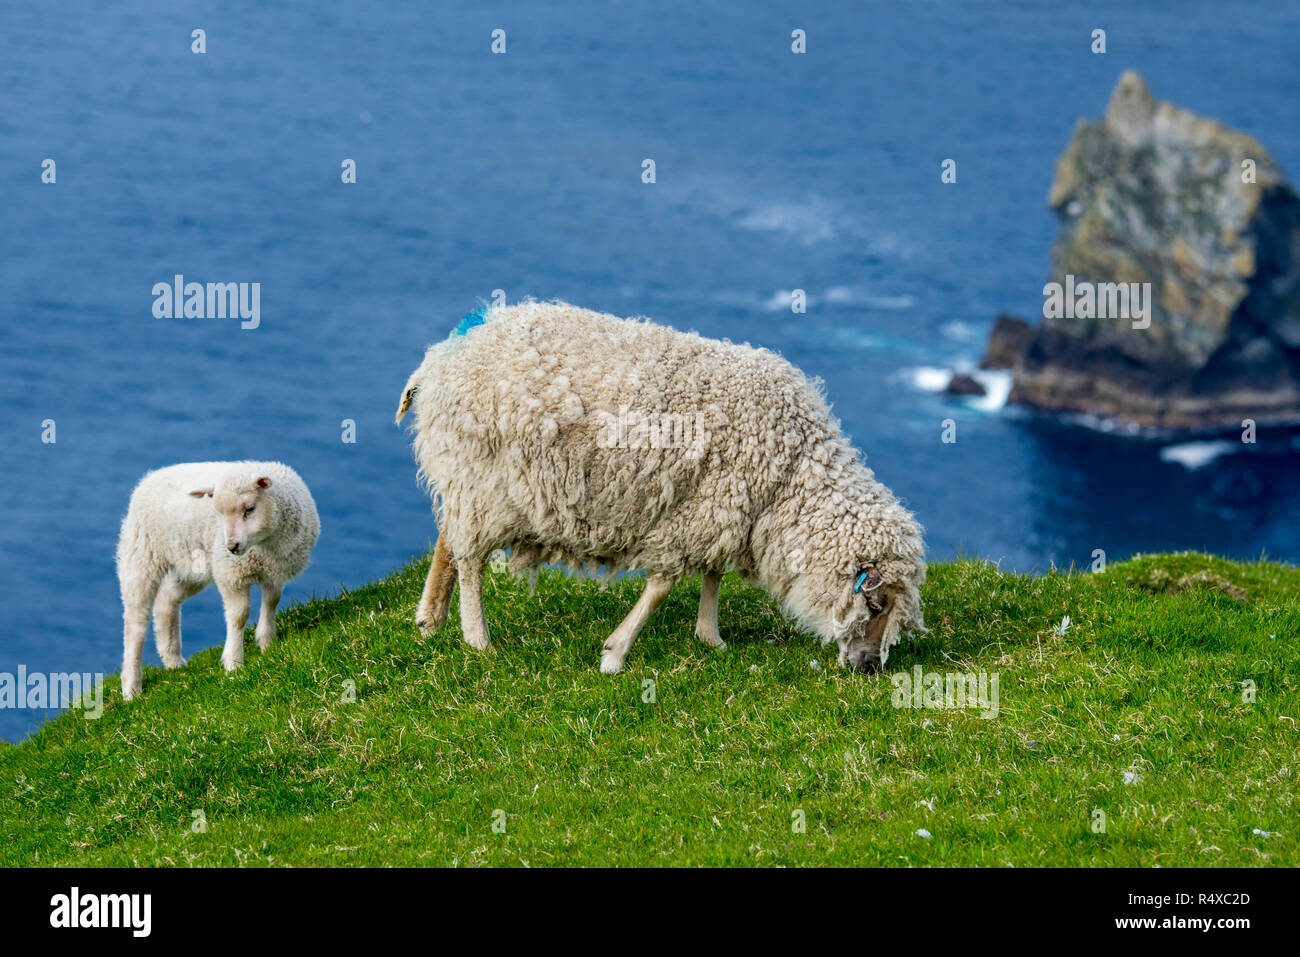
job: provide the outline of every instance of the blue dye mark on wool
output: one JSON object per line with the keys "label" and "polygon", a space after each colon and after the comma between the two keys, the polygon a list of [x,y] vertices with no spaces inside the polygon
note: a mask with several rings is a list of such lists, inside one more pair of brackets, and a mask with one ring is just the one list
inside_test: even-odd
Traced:
{"label": "blue dye mark on wool", "polygon": [[488,309],[487,305],[481,305],[464,316],[453,333],[454,336],[464,335],[470,329],[485,322],[486,316]]}

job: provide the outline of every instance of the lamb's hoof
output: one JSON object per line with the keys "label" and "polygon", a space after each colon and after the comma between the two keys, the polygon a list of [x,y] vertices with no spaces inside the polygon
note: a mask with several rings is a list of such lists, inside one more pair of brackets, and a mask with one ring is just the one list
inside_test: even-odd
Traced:
{"label": "lamb's hoof", "polygon": [[132,700],[141,693],[141,684],[138,679],[133,682],[124,681],[122,685],[122,696],[124,701],[128,702]]}
{"label": "lamb's hoof", "polygon": [[445,619],[440,620],[432,617],[416,617],[415,622],[419,631],[425,637],[431,637],[440,629]]}
{"label": "lamb's hoof", "polygon": [[243,661],[232,661],[228,660],[223,657],[222,664],[225,671],[229,673],[239,670],[243,665]]}
{"label": "lamb's hoof", "polygon": [[600,667],[599,671],[603,674],[613,675],[621,673],[623,669],[624,658],[608,651],[602,651]]}
{"label": "lamb's hoof", "polygon": [[490,640],[485,638],[480,641],[471,639],[466,637],[466,643],[472,648],[480,652],[492,652],[494,649]]}
{"label": "lamb's hoof", "polygon": [[274,642],[274,637],[272,636],[264,641],[260,638],[257,639],[257,643],[260,653],[266,653]]}
{"label": "lamb's hoof", "polygon": [[186,663],[185,659],[180,657],[169,660],[164,660],[164,667],[168,670],[172,670],[184,667]]}

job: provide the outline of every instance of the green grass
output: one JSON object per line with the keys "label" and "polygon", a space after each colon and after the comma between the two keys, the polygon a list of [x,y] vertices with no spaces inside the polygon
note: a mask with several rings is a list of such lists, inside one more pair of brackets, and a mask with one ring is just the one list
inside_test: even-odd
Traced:
{"label": "green grass", "polygon": [[[456,613],[437,636],[421,641],[411,621],[427,558],[372,586],[287,609],[279,618],[280,641],[263,657],[249,637],[245,669],[228,678],[211,648],[177,671],[146,670],[143,697],[124,706],[112,678],[100,720],[72,711],[17,746],[0,748],[0,865],[1070,865],[1300,865],[1297,625],[1300,621],[1300,569],[1185,554],[1139,558],[1094,574],[1012,575],[975,560],[932,565],[923,600],[931,634],[895,649],[888,671],[987,672],[999,675],[999,714],[986,721],[976,710],[897,710],[890,677],[853,675],[836,668],[834,651],[797,632],[762,593],[728,576],[719,619],[729,650],[715,653],[691,638],[699,581],[680,584],[635,645],[620,677],[597,673],[600,644],[634,600],[639,580],[600,585],[543,572],[537,587],[494,571],[485,588],[496,652],[475,654],[460,639]],[[1093,833],[1094,810],[1106,814],[1106,833]],[[1247,678],[1258,688],[1253,703],[1243,699]]]}

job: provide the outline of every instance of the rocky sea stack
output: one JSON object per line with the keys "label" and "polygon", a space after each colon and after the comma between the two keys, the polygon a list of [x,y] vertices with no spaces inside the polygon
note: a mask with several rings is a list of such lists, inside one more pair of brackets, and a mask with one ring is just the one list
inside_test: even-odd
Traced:
{"label": "rocky sea stack", "polygon": [[1042,325],[1035,329],[1003,317],[995,327],[985,365],[1015,370],[1010,400],[1049,410],[1092,413],[1144,426],[1183,431],[1238,426],[1246,417],[1260,423],[1300,421],[1300,201],[1271,157],[1257,140],[1168,103],[1154,101],[1142,77],[1131,71],[1122,74],[1102,121],[1080,121],[1057,167],[1048,202],[1060,219]]}

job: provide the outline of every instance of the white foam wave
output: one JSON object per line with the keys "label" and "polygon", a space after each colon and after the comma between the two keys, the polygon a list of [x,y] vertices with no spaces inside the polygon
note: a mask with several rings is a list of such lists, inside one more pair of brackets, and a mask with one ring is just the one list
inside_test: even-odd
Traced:
{"label": "white foam wave", "polygon": [[820,197],[815,196],[804,202],[776,202],[763,204],[749,209],[737,221],[737,225],[746,230],[781,233],[808,245],[835,237],[834,213],[829,203]]}
{"label": "white foam wave", "polygon": [[969,373],[985,390],[985,395],[972,398],[969,403],[972,407],[982,411],[995,412],[1005,407],[1013,382],[1013,373],[1008,370],[973,370]]}
{"label": "white foam wave", "polygon": [[973,325],[958,320],[951,320],[940,327],[940,334],[949,339],[961,342],[966,342],[974,338],[976,331]]}
{"label": "white foam wave", "polygon": [[[766,300],[761,303],[761,307],[766,311],[772,312],[779,311],[790,311],[792,306],[793,296],[793,290],[777,290]],[[804,304],[807,305],[807,299]]]}
{"label": "white foam wave", "polygon": [[[811,309],[820,305],[827,305],[868,308],[882,310],[905,310],[915,306],[915,298],[909,295],[877,295],[847,286],[834,286],[820,294],[805,291],[805,307]],[[775,291],[759,304],[765,311],[788,311],[791,306],[793,290],[780,289]]]}
{"label": "white foam wave", "polygon": [[1178,464],[1190,470],[1203,468],[1220,457],[1233,451],[1237,447],[1234,443],[1222,440],[1214,441],[1192,441],[1165,446],[1158,452],[1160,460]]}
{"label": "white foam wave", "polygon": [[949,369],[927,366],[922,366],[904,370],[900,374],[915,388],[921,391],[932,392],[941,392],[945,390],[953,378],[953,372]]}

